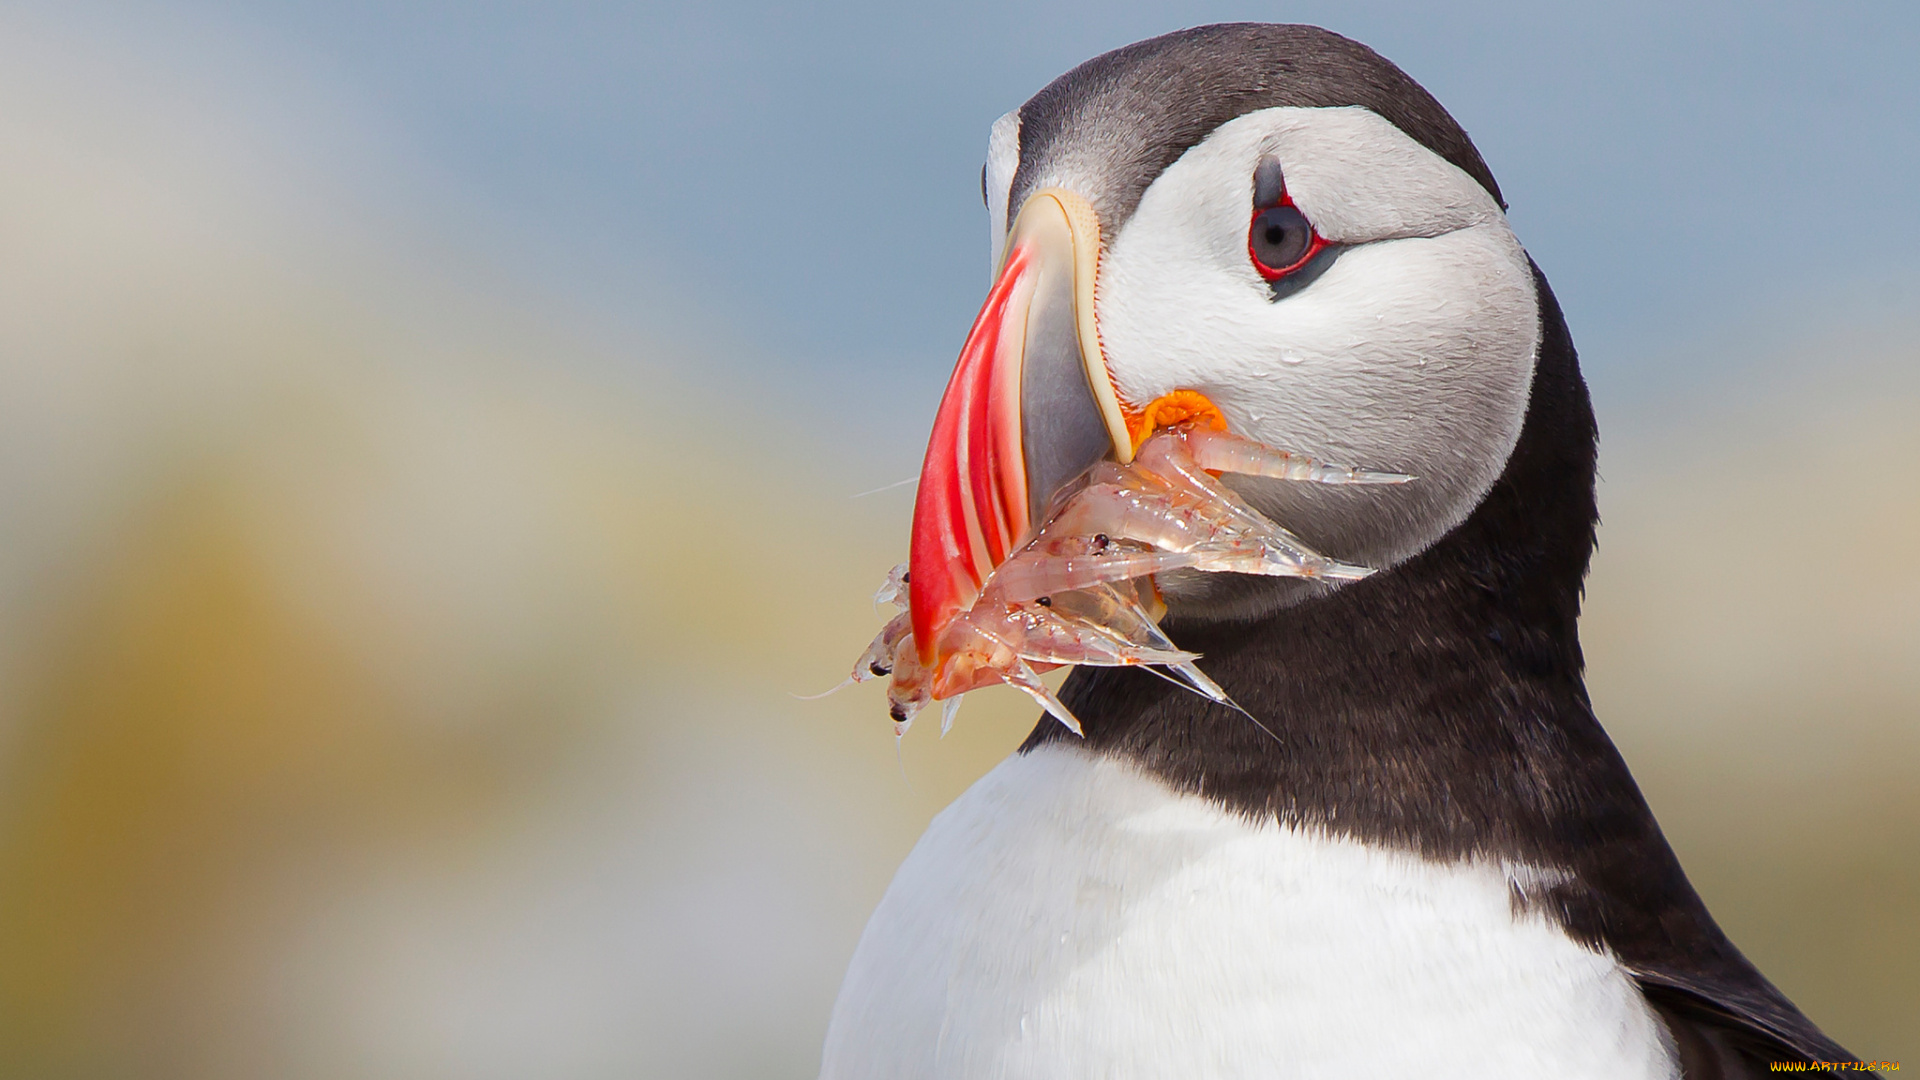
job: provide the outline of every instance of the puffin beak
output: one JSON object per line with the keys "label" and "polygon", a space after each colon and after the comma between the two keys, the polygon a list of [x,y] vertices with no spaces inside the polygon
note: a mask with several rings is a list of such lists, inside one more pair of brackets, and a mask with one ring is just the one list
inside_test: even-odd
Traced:
{"label": "puffin beak", "polygon": [[990,572],[1023,546],[1042,523],[1055,494],[1104,457],[1130,462],[1134,445],[1102,353],[1093,310],[1100,249],[1099,221],[1091,203],[1071,191],[1048,187],[1027,198],[1009,231],[1001,267],[961,352],[936,415],[916,495],[910,549],[909,611],[918,654],[932,670],[941,631],[975,601]]}

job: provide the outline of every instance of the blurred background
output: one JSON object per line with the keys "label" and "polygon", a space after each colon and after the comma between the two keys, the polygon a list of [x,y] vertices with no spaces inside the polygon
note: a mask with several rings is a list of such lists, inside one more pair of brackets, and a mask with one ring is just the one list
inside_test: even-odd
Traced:
{"label": "blurred background", "polygon": [[11,3],[0,6],[0,1073],[36,1077],[811,1077],[832,996],[865,916],[929,816],[1019,742],[1035,711],[1012,693],[976,695],[947,739],[922,726],[896,747],[874,686],[800,702],[839,680],[879,623],[867,597],[904,552],[910,488],[853,496],[913,476],[936,398],[987,281],[978,171],[990,122],[1079,60],[1153,33],[1220,19],[1317,22],[1372,43],[1436,93],[1474,135],[1568,311],[1601,416],[1604,524],[1584,625],[1594,697],[1701,891],[1735,940],[1824,1027],[1863,1056],[1920,1063],[1920,133],[1920,13],[1912,4],[1620,3],[1573,11],[1522,3],[979,3],[937,12],[904,5],[277,2]]}

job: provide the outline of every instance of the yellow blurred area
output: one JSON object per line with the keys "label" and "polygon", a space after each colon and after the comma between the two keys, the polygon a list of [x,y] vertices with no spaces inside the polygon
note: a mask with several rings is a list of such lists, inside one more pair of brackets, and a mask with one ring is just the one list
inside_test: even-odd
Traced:
{"label": "yellow blurred area", "polygon": [[[810,1076],[837,980],[868,909],[929,816],[1019,741],[1034,721],[1025,699],[980,694],[944,742],[917,728],[897,751],[875,688],[798,701],[838,680],[878,625],[867,597],[904,550],[906,493],[849,500],[830,431],[808,429],[744,387],[724,391],[677,375],[701,358],[591,344],[556,307],[365,219],[187,122],[164,94],[145,99],[13,45],[0,52],[0,142],[12,148],[0,181],[0,1073],[36,1077]],[[1709,901],[1733,935],[1812,1015],[1863,1055],[1920,1062],[1920,673],[1919,397],[1879,396],[1789,409],[1776,400],[1607,448],[1606,523],[1586,627],[1596,700]]]}
{"label": "yellow blurred area", "polygon": [[646,377],[616,384],[577,373],[610,366],[535,304],[366,237],[365,222],[312,219],[298,181],[185,147],[164,104],[33,93],[86,80],[15,66],[9,100],[60,104],[8,113],[0,137],[23,152],[0,178],[0,394],[6,546],[0,558],[0,1062],[9,1076],[526,1075],[552,1069],[672,1075],[804,1072],[863,912],[925,819],[1031,725],[1024,707],[976,707],[946,745],[909,747],[902,763],[875,698],[792,699],[837,681],[876,627],[868,597],[897,554],[904,501],[853,501],[820,458],[752,412],[769,404],[681,385],[671,355],[614,356]]}

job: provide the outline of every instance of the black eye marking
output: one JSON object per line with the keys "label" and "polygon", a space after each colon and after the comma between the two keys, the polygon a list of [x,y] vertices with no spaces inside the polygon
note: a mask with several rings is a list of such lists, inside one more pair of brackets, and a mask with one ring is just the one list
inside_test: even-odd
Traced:
{"label": "black eye marking", "polygon": [[1267,207],[1277,205],[1285,195],[1284,173],[1280,162],[1276,156],[1268,155],[1261,160],[1255,170],[1253,203],[1254,207]]}
{"label": "black eye marking", "polygon": [[1344,247],[1329,244],[1316,255],[1310,257],[1297,269],[1283,277],[1267,282],[1271,301],[1278,301],[1306,289],[1329,269],[1344,251]]}
{"label": "black eye marking", "polygon": [[990,208],[987,183],[988,169],[987,165],[983,163],[980,176],[980,186],[983,205]]}
{"label": "black eye marking", "polygon": [[[1276,283],[1303,268],[1330,245],[1319,234],[1287,193],[1283,168],[1276,157],[1270,155],[1262,158],[1256,167],[1253,179],[1254,206],[1248,236],[1248,253],[1255,269],[1268,283]],[[1276,289],[1275,299],[1281,295]]]}

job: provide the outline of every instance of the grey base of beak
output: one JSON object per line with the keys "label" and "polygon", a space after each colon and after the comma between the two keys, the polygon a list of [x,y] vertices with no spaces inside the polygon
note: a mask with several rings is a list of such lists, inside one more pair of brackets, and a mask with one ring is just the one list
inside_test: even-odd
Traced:
{"label": "grey base of beak", "polygon": [[1050,282],[1037,292],[1028,314],[1021,381],[1022,451],[1027,484],[1029,519],[1036,531],[1043,524],[1056,495],[1112,451],[1113,443],[1106,420],[1090,386],[1076,326],[1071,282]]}

